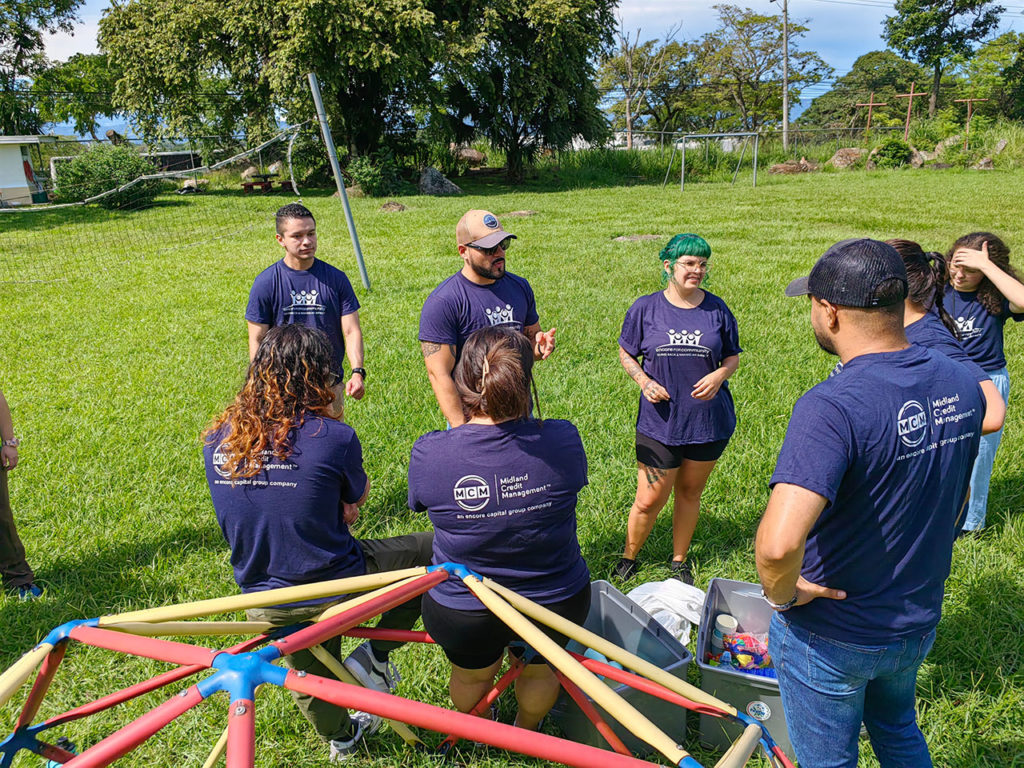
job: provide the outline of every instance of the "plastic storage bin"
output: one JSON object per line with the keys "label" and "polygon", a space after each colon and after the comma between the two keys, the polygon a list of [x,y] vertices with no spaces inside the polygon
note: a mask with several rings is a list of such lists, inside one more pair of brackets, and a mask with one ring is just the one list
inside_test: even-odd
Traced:
{"label": "plastic storage bin", "polygon": [[[684,680],[692,657],[685,647],[638,605],[605,581],[596,581],[591,584],[592,594],[591,608],[584,627]],[[687,725],[686,710],[626,686],[607,681],[615,691],[668,735],[681,744],[685,737]],[[597,747],[610,748],[591,722],[564,690],[551,713],[552,718],[558,722],[567,738]],[[651,747],[637,738],[599,707],[598,711],[630,750],[639,756],[653,752]],[[566,648],[580,654],[585,650],[574,640]]]}
{"label": "plastic storage bin", "polygon": [[[746,674],[735,669],[711,666],[705,661],[711,648],[711,637],[716,617],[723,612],[737,618],[739,632],[764,633],[768,631],[772,610],[762,597],[760,585],[739,581],[717,578],[710,581],[697,638],[697,664],[701,674],[701,690],[713,695],[766,725],[773,739],[791,759],[795,758],[788,736],[777,680]],[[728,748],[741,733],[741,726],[722,719],[700,714],[699,723],[700,741],[704,745],[723,750]]]}

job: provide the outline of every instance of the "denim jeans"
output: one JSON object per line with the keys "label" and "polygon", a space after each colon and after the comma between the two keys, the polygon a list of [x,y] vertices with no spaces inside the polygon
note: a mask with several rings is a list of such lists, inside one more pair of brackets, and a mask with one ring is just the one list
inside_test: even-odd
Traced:
{"label": "denim jeans", "polygon": [[924,737],[916,722],[915,689],[918,668],[931,648],[935,638],[934,630],[922,636],[901,640],[885,645],[858,645],[822,637],[806,630],[777,613],[770,620],[769,649],[777,671],[785,717],[790,740],[801,768],[857,768],[858,744],[861,722],[866,726],[875,753],[882,768],[930,768],[932,764]]}
{"label": "denim jeans", "polygon": [[[985,527],[986,515],[990,481],[996,454],[1003,432],[1002,428],[996,432],[982,436],[977,457],[972,471],[970,487],[971,495],[964,524],[964,530],[979,530]],[[1010,381],[1006,367],[988,373],[1004,400],[1008,403]]]}

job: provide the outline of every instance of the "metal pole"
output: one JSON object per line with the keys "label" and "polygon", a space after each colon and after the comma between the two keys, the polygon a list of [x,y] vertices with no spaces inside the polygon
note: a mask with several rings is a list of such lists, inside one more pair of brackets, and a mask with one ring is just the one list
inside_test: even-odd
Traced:
{"label": "metal pole", "polygon": [[323,138],[326,146],[339,194],[344,210],[361,278],[364,288],[370,290],[370,282],[364,261],[354,221],[345,189],[344,182],[325,111],[317,78],[314,72],[308,72],[308,78],[312,95],[315,104]]}
{"label": "metal pole", "polygon": [[680,187],[680,191],[683,191],[684,186],[685,168],[686,142],[686,138],[685,134],[683,138],[683,143],[681,151],[681,168]]}
{"label": "metal pole", "polygon": [[756,187],[757,181],[758,157],[759,138],[759,134],[755,134],[754,138],[753,159],[753,187]]}
{"label": "metal pole", "polygon": [[788,62],[788,0],[782,0],[783,20],[783,143],[784,151],[788,151],[789,145],[789,125]]}

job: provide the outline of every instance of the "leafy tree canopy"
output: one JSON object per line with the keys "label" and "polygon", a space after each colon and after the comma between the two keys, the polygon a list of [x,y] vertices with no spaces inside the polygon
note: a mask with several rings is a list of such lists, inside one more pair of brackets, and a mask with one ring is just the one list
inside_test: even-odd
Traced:
{"label": "leafy tree canopy", "polygon": [[90,134],[94,140],[98,138],[95,132],[97,120],[101,117],[113,117],[117,112],[113,105],[111,97],[118,74],[110,69],[107,58],[104,54],[76,54],[66,62],[54,65],[40,73],[33,82],[31,92],[35,96],[40,119],[46,123],[67,122],[73,123],[78,134]]}

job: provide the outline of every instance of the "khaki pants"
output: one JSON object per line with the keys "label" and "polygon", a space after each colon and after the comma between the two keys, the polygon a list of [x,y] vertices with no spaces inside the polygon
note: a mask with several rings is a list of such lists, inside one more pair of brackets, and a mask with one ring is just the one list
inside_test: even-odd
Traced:
{"label": "khaki pants", "polygon": [[[365,555],[367,573],[375,573],[431,564],[433,533],[420,532],[408,535],[382,539],[357,541]],[[292,691],[292,695],[302,713],[324,740],[349,740],[353,735],[347,710],[304,694]],[[282,626],[312,619],[330,606],[345,601],[347,595],[333,602],[293,608],[263,608],[246,611],[250,620],[265,621]],[[412,629],[420,615],[420,598],[417,597],[381,615],[376,627],[391,629]],[[337,679],[308,649],[283,657],[284,667],[332,679]],[[322,643],[323,648],[341,661],[341,638],[337,636]],[[404,643],[374,640],[370,642],[377,651],[391,651]]]}
{"label": "khaki pants", "polygon": [[10,503],[7,478],[8,470],[0,469],[0,575],[4,589],[13,589],[30,584],[34,581],[34,574],[27,562],[25,550],[17,532]]}

